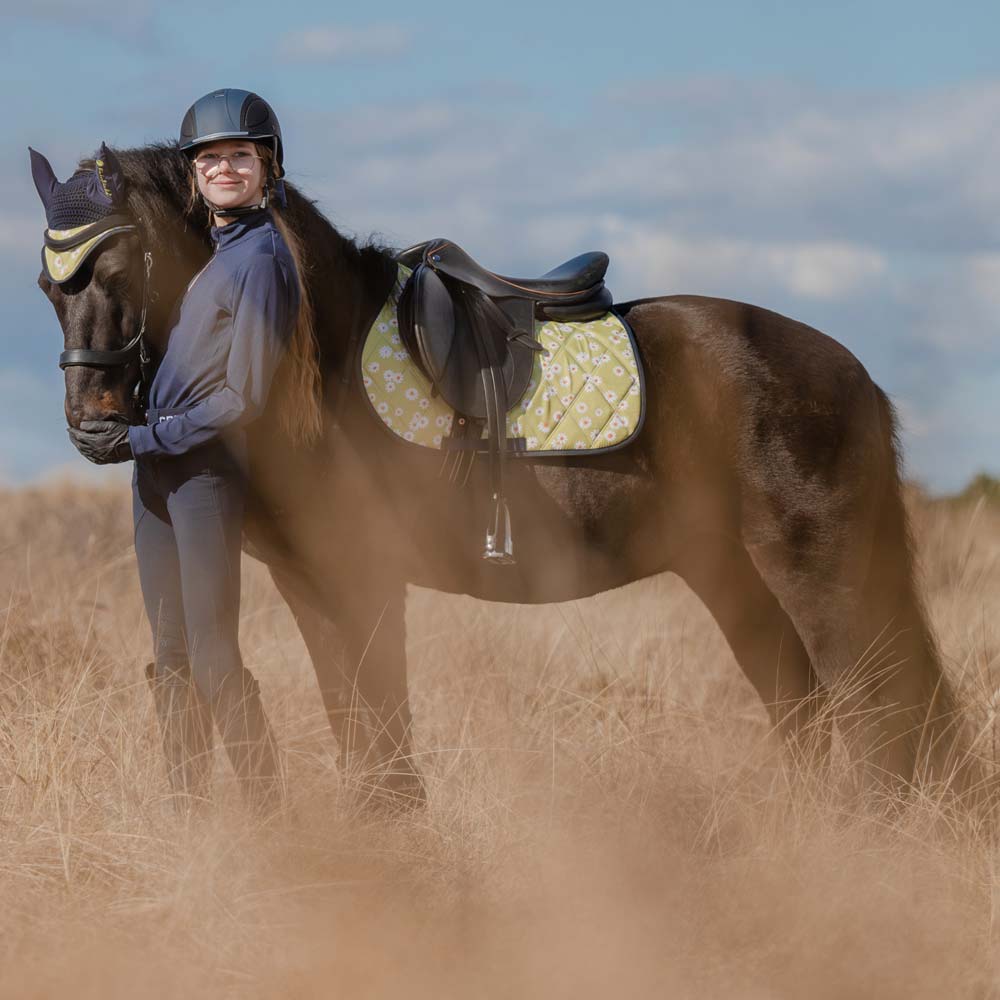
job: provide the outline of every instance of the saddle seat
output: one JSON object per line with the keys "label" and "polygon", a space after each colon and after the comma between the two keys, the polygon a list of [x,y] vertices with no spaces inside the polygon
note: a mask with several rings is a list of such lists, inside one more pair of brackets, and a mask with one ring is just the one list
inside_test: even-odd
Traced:
{"label": "saddle seat", "polygon": [[579,301],[595,296],[597,287],[602,285],[609,263],[608,254],[601,252],[584,253],[533,279],[505,277],[485,268],[460,247],[448,240],[438,240],[418,245],[402,252],[398,258],[402,263],[407,264],[407,256],[419,252],[419,259],[425,259],[438,270],[461,282],[477,288],[493,298],[521,298],[540,302]]}

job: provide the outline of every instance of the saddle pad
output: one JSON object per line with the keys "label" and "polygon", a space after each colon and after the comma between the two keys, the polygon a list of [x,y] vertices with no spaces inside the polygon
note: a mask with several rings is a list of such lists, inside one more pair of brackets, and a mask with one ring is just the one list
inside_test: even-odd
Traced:
{"label": "saddle pad", "polygon": [[[507,436],[514,456],[540,457],[599,452],[620,448],[629,443],[642,426],[645,404],[642,370],[631,329],[621,317],[612,312],[583,324],[535,320],[535,335],[544,349],[536,354],[534,371],[523,399],[507,415]],[[361,350],[361,380],[370,405],[383,424],[401,439],[432,449],[447,448],[455,411],[439,396],[435,396],[430,382],[409,357],[400,336],[395,306],[411,269],[400,264],[396,284],[368,332]]]}
{"label": "saddle pad", "polygon": [[[584,322],[535,321],[535,335],[544,349],[536,355],[534,370],[524,397],[507,415],[507,436],[514,456],[541,457],[600,452],[619,448],[630,442],[640,428],[644,417],[643,376],[631,329],[618,315],[610,311],[601,318]],[[411,270],[400,264],[397,282],[367,334],[361,352],[361,379],[369,402],[382,423],[399,438],[430,449],[447,448],[455,413],[432,389],[432,385],[414,363],[402,344],[396,313],[398,298]]]}

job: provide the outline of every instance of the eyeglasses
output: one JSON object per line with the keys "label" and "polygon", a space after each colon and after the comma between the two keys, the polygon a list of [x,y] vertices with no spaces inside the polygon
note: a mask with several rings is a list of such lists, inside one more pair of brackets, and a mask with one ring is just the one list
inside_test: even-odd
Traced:
{"label": "eyeglasses", "polygon": [[252,171],[254,166],[254,161],[263,158],[249,152],[238,151],[230,154],[202,153],[195,157],[194,162],[198,170],[206,175],[216,172],[221,166],[223,160],[228,161],[230,167],[238,173],[248,173]]}

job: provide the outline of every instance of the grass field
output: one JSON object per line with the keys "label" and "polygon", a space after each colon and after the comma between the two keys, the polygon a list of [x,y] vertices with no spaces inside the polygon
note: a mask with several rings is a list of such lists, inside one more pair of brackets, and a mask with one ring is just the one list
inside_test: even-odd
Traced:
{"label": "grass field", "polygon": [[[679,581],[665,576],[587,601],[545,608],[501,607],[414,590],[407,615],[416,747],[430,794],[425,811],[381,820],[363,813],[340,779],[312,671],[294,626],[262,567],[246,558],[241,644],[279,735],[290,781],[290,815],[264,828],[246,818],[221,751],[215,764],[219,807],[187,825],[171,810],[150,697],[141,672],[150,644],[135,572],[128,490],[56,483],[0,493],[0,581],[3,587],[0,659],[0,998],[316,997],[811,997],[1000,997],[1000,854],[991,830],[935,794],[862,810],[827,783],[789,768],[775,748],[765,714],[707,614]],[[990,755],[1000,667],[1000,512],[984,500],[944,505],[912,498],[928,603],[948,664]]]}

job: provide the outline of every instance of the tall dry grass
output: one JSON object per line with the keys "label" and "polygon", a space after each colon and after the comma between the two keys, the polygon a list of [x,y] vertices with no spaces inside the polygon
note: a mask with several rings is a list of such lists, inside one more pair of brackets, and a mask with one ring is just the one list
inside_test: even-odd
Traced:
{"label": "tall dry grass", "polygon": [[[772,739],[765,714],[703,609],[681,584],[666,576],[585,602],[540,609],[504,608],[413,592],[407,616],[416,744],[430,793],[425,811],[382,820],[365,814],[334,766],[335,752],[300,639],[261,567],[246,559],[242,643],[280,737],[292,789],[290,815],[264,828],[247,819],[220,752],[217,764],[218,809],[186,824],[171,810],[150,700],[141,671],[149,643],[135,575],[127,491],[65,484],[0,493],[0,790],[0,997],[568,997],[999,997],[995,919],[1000,889],[995,841],[981,822],[933,794],[862,809],[829,782],[789,767]],[[1000,661],[1000,627],[992,613],[1000,596],[1000,515],[984,506],[953,508],[916,502],[914,512],[931,611],[951,671],[991,748]]]}

